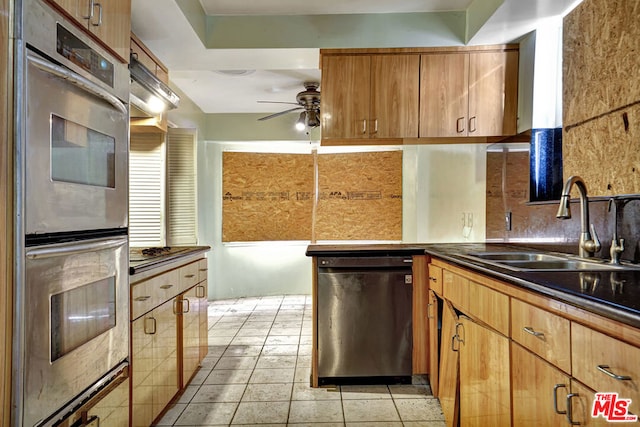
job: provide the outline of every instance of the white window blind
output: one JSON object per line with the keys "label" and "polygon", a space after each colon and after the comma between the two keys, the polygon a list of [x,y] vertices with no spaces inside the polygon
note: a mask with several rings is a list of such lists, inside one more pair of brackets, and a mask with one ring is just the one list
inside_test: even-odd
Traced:
{"label": "white window blind", "polygon": [[186,129],[169,129],[167,140],[167,245],[197,245],[197,211],[196,196],[197,192],[196,183],[197,170],[196,165],[196,136],[194,131]]}
{"label": "white window blind", "polygon": [[129,225],[130,245],[140,247],[165,246],[164,223],[163,213],[164,209],[164,193],[165,149],[163,134],[132,134],[130,144],[130,159],[129,164],[130,172],[129,195],[130,202],[129,209]]}

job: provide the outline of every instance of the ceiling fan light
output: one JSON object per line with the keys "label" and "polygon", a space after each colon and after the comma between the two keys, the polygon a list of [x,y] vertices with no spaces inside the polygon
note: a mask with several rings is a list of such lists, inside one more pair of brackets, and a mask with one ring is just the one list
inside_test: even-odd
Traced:
{"label": "ceiling fan light", "polygon": [[306,112],[304,111],[302,112],[301,112],[298,120],[295,125],[296,130],[301,131],[305,130],[306,126]]}

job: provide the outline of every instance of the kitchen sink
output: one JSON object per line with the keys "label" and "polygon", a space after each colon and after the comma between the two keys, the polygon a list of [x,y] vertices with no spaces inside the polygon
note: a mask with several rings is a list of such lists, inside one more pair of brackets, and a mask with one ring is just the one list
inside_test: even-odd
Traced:
{"label": "kitchen sink", "polygon": [[637,266],[619,265],[612,264],[599,260],[587,260],[578,258],[570,255],[550,254],[535,252],[525,252],[527,251],[513,252],[506,251],[502,252],[471,252],[462,256],[480,263],[487,264],[511,270],[522,271],[613,271],[637,269]]}

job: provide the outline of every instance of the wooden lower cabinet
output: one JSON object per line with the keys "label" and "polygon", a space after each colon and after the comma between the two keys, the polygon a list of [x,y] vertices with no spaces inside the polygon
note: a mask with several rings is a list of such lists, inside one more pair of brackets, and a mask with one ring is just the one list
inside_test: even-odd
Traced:
{"label": "wooden lower cabinet", "polygon": [[200,332],[199,328],[200,318],[199,308],[200,300],[198,297],[198,285],[190,289],[179,297],[182,312],[181,317],[181,329],[182,333],[181,346],[182,366],[181,387],[185,387],[198,369],[200,360]]}
{"label": "wooden lower cabinet", "polygon": [[175,312],[176,300],[171,299],[131,323],[132,353],[131,357],[132,405],[132,427],[148,427],[156,419],[179,390],[178,356],[177,345],[178,340],[177,317]]}
{"label": "wooden lower cabinet", "polygon": [[429,360],[430,356],[429,339],[428,298],[428,289],[429,284],[427,276],[427,267],[426,256],[413,256],[413,262],[412,269],[413,273],[412,314],[413,347],[412,358],[412,374],[426,374],[429,369]]}
{"label": "wooden lower cabinet", "polygon": [[509,339],[491,329],[464,316],[460,316],[457,334],[459,342],[460,372],[460,426],[509,426],[511,421],[510,388],[510,360]]}
{"label": "wooden lower cabinet", "polygon": [[440,401],[446,424],[449,427],[456,427],[458,424],[459,408],[459,341],[457,337],[457,331],[458,317],[453,307],[449,301],[444,301],[442,320],[442,340],[440,362],[440,370],[438,392]]}
{"label": "wooden lower cabinet", "polygon": [[524,348],[515,342],[511,342],[512,403],[513,425],[525,427],[552,426],[563,426],[567,424],[566,412],[567,414],[566,397],[570,388],[570,379],[568,375]]}
{"label": "wooden lower cabinet", "polygon": [[440,338],[438,334],[439,314],[438,308],[440,304],[440,301],[435,292],[430,290],[428,293],[428,297],[427,314],[429,330],[429,380],[433,397],[439,397],[439,370]]}
{"label": "wooden lower cabinet", "polygon": [[202,362],[208,353],[208,283],[206,279],[197,286],[199,292],[197,295],[199,299],[199,350],[199,362]]}

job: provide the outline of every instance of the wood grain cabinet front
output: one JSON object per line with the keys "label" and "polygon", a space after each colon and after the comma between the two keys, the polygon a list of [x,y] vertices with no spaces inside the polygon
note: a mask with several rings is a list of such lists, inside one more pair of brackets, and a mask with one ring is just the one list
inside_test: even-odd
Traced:
{"label": "wood grain cabinet front", "polygon": [[478,137],[515,135],[517,128],[517,98],[518,50],[485,51],[423,54],[421,58],[420,99],[420,137],[461,137],[474,136]]}
{"label": "wood grain cabinet front", "polygon": [[119,57],[122,63],[129,63],[129,41],[131,29],[131,0],[114,0],[106,1],[84,0],[48,0],[60,8],[82,28],[92,35],[106,47]]}
{"label": "wood grain cabinet front", "polygon": [[393,55],[327,55],[322,57],[321,114],[322,140],[355,139],[385,139],[418,137],[419,81],[419,55]]}

